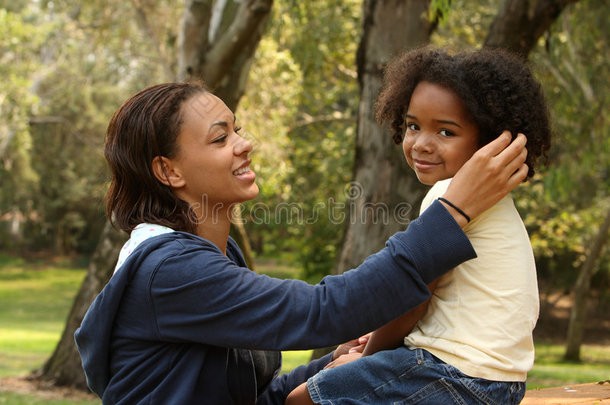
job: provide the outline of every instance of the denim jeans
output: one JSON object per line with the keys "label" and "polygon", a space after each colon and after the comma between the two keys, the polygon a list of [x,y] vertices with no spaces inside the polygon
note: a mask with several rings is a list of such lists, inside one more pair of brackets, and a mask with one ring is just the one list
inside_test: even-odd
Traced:
{"label": "denim jeans", "polygon": [[311,397],[314,402],[325,405],[394,404],[442,405],[449,404],[480,404],[503,405],[519,404],[525,393],[525,382],[499,382],[466,376],[454,367],[442,361],[423,349],[411,349],[401,347],[394,350],[380,352],[332,369],[323,370],[308,380],[307,385]]}

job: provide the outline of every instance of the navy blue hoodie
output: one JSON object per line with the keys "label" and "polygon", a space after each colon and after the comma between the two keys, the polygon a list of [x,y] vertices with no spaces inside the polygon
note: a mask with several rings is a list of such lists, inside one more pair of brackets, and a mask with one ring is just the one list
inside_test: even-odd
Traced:
{"label": "navy blue hoodie", "polygon": [[240,251],[233,240],[229,240],[226,257],[213,243],[187,233],[175,232],[153,237],[140,244],[114,275],[92,304],[75,336],[89,387],[102,398],[104,404],[283,404],[288,393],[329,362],[329,355],[277,378],[280,362],[279,351],[329,346],[349,340],[381,326],[430,297],[427,284],[462,262],[476,256],[466,236],[440,203],[436,202],[404,231],[397,233],[388,240],[384,249],[368,258],[356,269],[337,276],[327,276],[316,286],[297,280],[280,280],[257,274],[247,269]]}

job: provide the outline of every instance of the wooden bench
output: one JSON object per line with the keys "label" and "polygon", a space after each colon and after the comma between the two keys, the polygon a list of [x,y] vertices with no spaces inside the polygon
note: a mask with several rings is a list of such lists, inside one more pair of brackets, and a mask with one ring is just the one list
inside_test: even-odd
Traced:
{"label": "wooden bench", "polygon": [[610,405],[610,379],[599,383],[581,384],[527,391],[521,405],[557,405],[562,404],[577,405],[606,404]]}

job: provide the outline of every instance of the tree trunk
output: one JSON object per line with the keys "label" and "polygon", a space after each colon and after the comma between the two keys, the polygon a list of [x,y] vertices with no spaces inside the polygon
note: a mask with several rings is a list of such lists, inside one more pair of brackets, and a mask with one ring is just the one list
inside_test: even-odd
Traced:
{"label": "tree trunk", "polygon": [[419,204],[426,191],[406,164],[401,147],[394,144],[391,135],[376,124],[374,105],[382,86],[383,70],[387,62],[401,52],[427,43],[429,39],[429,21],[421,16],[427,15],[428,1],[376,1],[368,0],[364,2],[363,33],[357,55],[358,74],[360,86],[360,98],[353,181],[348,191],[350,197],[348,215],[342,246],[335,272],[339,274],[359,265],[369,255],[381,249],[389,236],[398,231],[406,228],[408,220],[417,216]]}
{"label": "tree trunk", "polygon": [[521,55],[525,58],[535,46],[538,40],[550,27],[557,19],[566,6],[579,0],[505,0],[490,27],[484,46],[506,48]]}
{"label": "tree trunk", "polygon": [[580,361],[580,349],[582,342],[586,320],[587,308],[587,297],[588,297],[592,278],[598,268],[597,263],[599,258],[608,239],[608,235],[610,230],[610,208],[605,219],[593,241],[591,249],[579,273],[574,289],[574,302],[571,311],[567,337],[566,350],[564,355],[564,359],[570,361]]}
{"label": "tree trunk", "polygon": [[201,79],[211,91],[225,102],[231,110],[235,110],[239,100],[244,93],[248,75],[255,51],[266,27],[274,0],[221,0],[215,1],[187,0],[179,40],[178,71],[179,80]]}
{"label": "tree trunk", "polygon": [[[394,143],[391,135],[376,124],[374,105],[382,86],[383,70],[388,61],[401,52],[428,43],[431,23],[426,19],[429,1],[411,0],[404,1],[390,0],[383,1],[365,0],[363,8],[363,32],[357,55],[358,76],[360,87],[360,97],[353,181],[348,191],[350,199],[342,245],[335,273],[339,274],[357,266],[369,255],[381,249],[388,238],[396,232],[405,229],[409,220],[417,216],[419,205],[425,194],[425,188],[406,164],[401,147]],[[317,358],[331,350],[327,348],[314,351],[312,358]]]}
{"label": "tree trunk", "polygon": [[120,248],[127,238],[125,234],[114,229],[110,224],[106,223],[95,251],[90,261],[86,278],[83,282],[69,314],[62,336],[54,352],[41,369],[36,372],[37,376],[50,381],[57,385],[68,385],[87,390],[86,383],[79,356],[74,343],[74,332],[81,322],[92,301],[109,279],[116,264]]}
{"label": "tree trunk", "polygon": [[[423,19],[429,7],[429,1],[378,1],[364,0],[364,30],[357,56],[359,81],[361,92],[354,169],[354,182],[351,187],[350,217],[345,229],[341,250],[335,272],[339,274],[358,265],[369,255],[381,249],[389,236],[406,227],[406,221],[418,215],[419,208],[426,189],[406,165],[401,148],[394,145],[391,137],[376,125],[374,118],[374,103],[382,84],[382,71],[386,62],[402,50],[415,47],[427,42],[436,24]],[[490,28],[484,46],[509,48],[527,57],[539,38],[557,18],[565,6],[578,0],[505,0]],[[327,353],[327,349],[314,350],[313,359]],[[390,214],[387,222],[377,214],[384,211]]]}
{"label": "tree trunk", "polygon": [[[209,88],[226,103],[228,107],[234,111],[240,98],[244,94],[246,82],[253,56],[269,18],[273,0],[216,0],[187,0],[180,33],[178,62],[180,80],[203,79]],[[112,274],[120,249],[126,238],[120,237],[107,222],[92,258],[87,276],[82,285],[71,310],[61,339],[51,357],[42,368],[36,372],[36,377],[50,381],[57,385],[73,386],[86,389],[85,377],[81,365],[80,357],[75,347],[73,335],[83,318],[86,311],[95,297],[101,290]],[[248,266],[253,266],[252,255],[243,225],[238,221],[234,225],[233,235],[243,251]],[[134,1],[135,6],[141,3]],[[144,28],[148,25],[141,23]]]}

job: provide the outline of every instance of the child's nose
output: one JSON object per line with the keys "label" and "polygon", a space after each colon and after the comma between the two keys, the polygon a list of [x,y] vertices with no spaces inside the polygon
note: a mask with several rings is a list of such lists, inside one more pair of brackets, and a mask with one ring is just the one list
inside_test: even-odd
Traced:
{"label": "child's nose", "polygon": [[413,145],[413,149],[416,151],[423,152],[429,152],[433,150],[433,143],[432,136],[429,135],[425,133],[422,133],[417,136]]}

